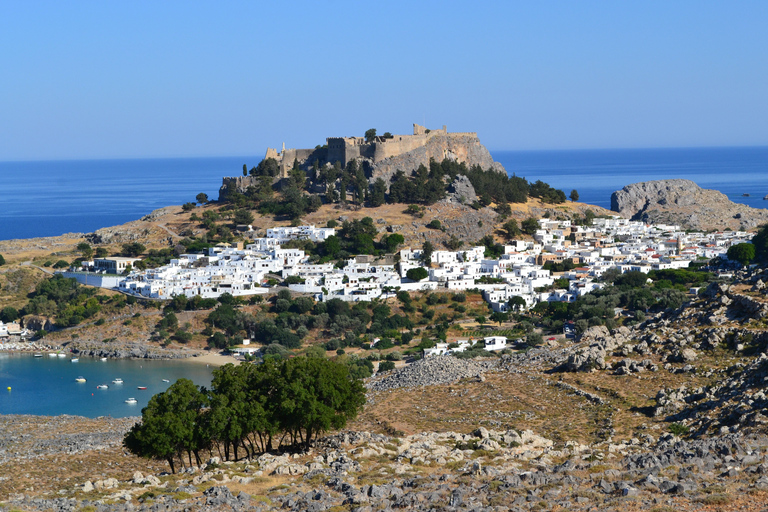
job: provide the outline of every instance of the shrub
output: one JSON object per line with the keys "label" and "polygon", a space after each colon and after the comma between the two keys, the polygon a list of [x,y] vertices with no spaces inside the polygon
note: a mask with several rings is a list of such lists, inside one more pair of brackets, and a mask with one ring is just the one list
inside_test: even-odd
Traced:
{"label": "shrub", "polygon": [[410,269],[406,272],[406,277],[414,281],[420,281],[426,278],[429,274],[427,270],[422,267],[418,267]]}
{"label": "shrub", "polygon": [[680,436],[687,435],[690,431],[689,427],[680,423],[671,423],[668,428],[669,432],[676,436]]}
{"label": "shrub", "polygon": [[442,228],[441,222],[438,219],[434,219],[427,224],[426,227],[430,229],[434,229],[441,230]]}
{"label": "shrub", "polygon": [[378,371],[380,372],[384,372],[393,370],[395,367],[395,363],[392,361],[384,361],[379,363],[379,366]]}

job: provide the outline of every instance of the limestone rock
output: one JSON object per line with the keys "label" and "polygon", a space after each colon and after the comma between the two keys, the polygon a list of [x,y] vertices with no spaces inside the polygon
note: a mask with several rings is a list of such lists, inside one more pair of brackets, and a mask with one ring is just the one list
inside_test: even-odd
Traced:
{"label": "limestone rock", "polygon": [[731,202],[725,195],[718,191],[703,189],[691,180],[673,179],[642,182],[629,185],[611,195],[611,209],[625,217],[652,223],[676,224],[689,229],[738,229],[742,227],[754,227],[768,221],[768,210],[751,208],[745,205]]}

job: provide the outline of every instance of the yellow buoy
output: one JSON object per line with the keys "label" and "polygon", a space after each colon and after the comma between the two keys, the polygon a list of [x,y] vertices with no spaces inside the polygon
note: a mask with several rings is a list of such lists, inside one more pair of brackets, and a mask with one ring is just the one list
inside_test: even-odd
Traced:
{"label": "yellow buoy", "polygon": [[11,387],[9,385],[7,388],[8,391],[11,391]]}

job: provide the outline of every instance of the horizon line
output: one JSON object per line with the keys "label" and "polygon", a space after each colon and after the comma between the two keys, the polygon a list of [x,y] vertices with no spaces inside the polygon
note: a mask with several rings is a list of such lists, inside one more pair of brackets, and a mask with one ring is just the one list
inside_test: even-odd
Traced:
{"label": "horizon line", "polygon": [[[549,148],[531,149],[487,148],[489,152],[517,152],[521,153],[528,152],[568,152],[591,151],[625,151],[648,150],[679,150],[702,149],[755,149],[768,148],[768,144],[762,145],[750,145],[714,145],[692,146],[637,146],[615,147],[599,147],[577,148],[572,147],[560,148]],[[31,163],[54,162],[78,162],[101,161],[148,160],[212,159],[225,158],[252,158],[256,155],[187,155],[183,156],[121,156],[57,158],[0,160],[0,163]]]}

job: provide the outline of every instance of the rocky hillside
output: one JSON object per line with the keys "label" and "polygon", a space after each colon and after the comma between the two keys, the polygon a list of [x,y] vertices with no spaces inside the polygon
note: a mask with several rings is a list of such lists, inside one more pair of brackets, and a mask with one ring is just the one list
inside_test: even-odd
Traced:
{"label": "rocky hillside", "polygon": [[678,224],[687,229],[703,230],[750,229],[768,221],[768,210],[758,209],[731,202],[725,195],[718,191],[703,189],[691,180],[673,179],[637,183],[628,185],[611,195],[611,210],[631,219],[654,223]]}

